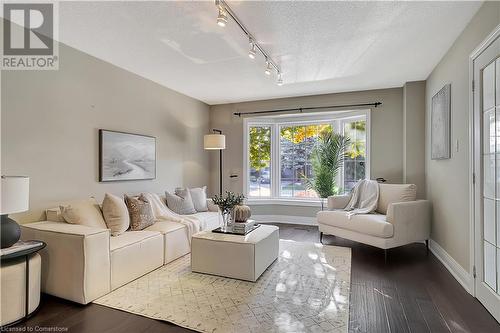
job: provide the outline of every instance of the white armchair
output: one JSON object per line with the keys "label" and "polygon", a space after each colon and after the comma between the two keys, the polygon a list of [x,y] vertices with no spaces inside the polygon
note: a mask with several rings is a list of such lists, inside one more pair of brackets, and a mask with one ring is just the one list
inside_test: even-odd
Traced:
{"label": "white armchair", "polygon": [[350,220],[343,209],[349,201],[350,195],[334,196],[328,197],[328,211],[322,211],[317,213],[317,220],[319,227],[321,242],[323,234],[329,234],[381,248],[385,250],[415,242],[425,241],[427,245],[430,234],[431,206],[428,200],[416,200],[416,186],[412,184],[379,184],[379,199],[377,211],[373,214],[365,214],[353,215]]}

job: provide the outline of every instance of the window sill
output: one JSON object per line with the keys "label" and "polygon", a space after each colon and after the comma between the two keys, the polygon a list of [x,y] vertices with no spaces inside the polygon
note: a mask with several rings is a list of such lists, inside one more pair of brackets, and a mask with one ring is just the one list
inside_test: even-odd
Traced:
{"label": "window sill", "polygon": [[[246,204],[251,206],[254,205],[275,205],[298,206],[317,207],[319,208],[321,207],[321,203],[319,199],[296,199],[270,198],[264,199],[250,198],[246,200]],[[326,206],[326,199],[325,204]]]}

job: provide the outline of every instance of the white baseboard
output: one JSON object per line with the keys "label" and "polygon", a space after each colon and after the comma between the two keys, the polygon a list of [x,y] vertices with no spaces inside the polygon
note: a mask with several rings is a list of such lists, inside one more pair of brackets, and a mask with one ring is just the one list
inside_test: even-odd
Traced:
{"label": "white baseboard", "polygon": [[312,225],[317,226],[316,218],[314,217],[293,216],[283,215],[252,215],[251,218],[260,223],[285,223],[289,224],[308,225]]}
{"label": "white baseboard", "polygon": [[468,293],[472,294],[473,286],[473,278],[472,274],[468,272],[457,262],[436,242],[431,239],[430,242],[430,250],[441,262],[448,270],[453,276],[463,287]]}

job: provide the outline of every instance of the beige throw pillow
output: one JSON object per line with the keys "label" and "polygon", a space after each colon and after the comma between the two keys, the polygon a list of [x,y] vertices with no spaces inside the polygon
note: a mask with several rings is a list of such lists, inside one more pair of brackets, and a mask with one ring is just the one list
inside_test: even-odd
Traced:
{"label": "beige throw pillow", "polygon": [[47,221],[58,222],[66,222],[63,217],[61,211],[62,210],[58,207],[56,208],[51,208],[46,210],[46,219]]}
{"label": "beige throw pillow", "polygon": [[89,198],[89,199],[74,201],[70,202],[60,205],[61,214],[64,219],[67,223],[74,224],[84,225],[86,226],[107,229],[103,216],[98,204],[94,198]]}
{"label": "beige throw pillow", "polygon": [[[197,212],[204,212],[208,211],[207,201],[206,186],[204,186],[200,188],[190,188],[188,189],[191,196],[194,207]],[[176,192],[177,194],[177,189]]]}
{"label": "beige throw pillow", "polygon": [[414,201],[416,200],[416,193],[417,189],[416,185],[412,184],[379,184],[379,199],[377,208],[377,212],[383,214],[387,214],[388,206],[392,203]]}
{"label": "beige throw pillow", "polygon": [[130,197],[126,195],[124,196],[126,205],[127,206],[130,218],[130,230],[135,231],[144,229],[154,224],[154,217],[152,207],[146,197],[142,194],[138,197]]}
{"label": "beige throw pillow", "polygon": [[130,219],[128,210],[124,200],[121,198],[111,194],[106,193],[102,203],[102,209],[105,222],[107,226],[111,231],[111,236],[117,236],[125,232],[129,227],[130,223]]}

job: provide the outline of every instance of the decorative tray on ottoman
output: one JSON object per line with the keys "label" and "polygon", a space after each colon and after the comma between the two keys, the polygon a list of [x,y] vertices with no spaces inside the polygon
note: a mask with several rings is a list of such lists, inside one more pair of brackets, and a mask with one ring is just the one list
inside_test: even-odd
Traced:
{"label": "decorative tray on ottoman", "polygon": [[[221,227],[216,228],[211,232],[228,234],[241,235],[246,235],[254,230],[259,227],[260,227],[260,224],[256,224],[253,220],[249,220],[249,222],[245,223],[239,223],[230,225],[225,228]],[[247,225],[245,228],[245,224]]]}

